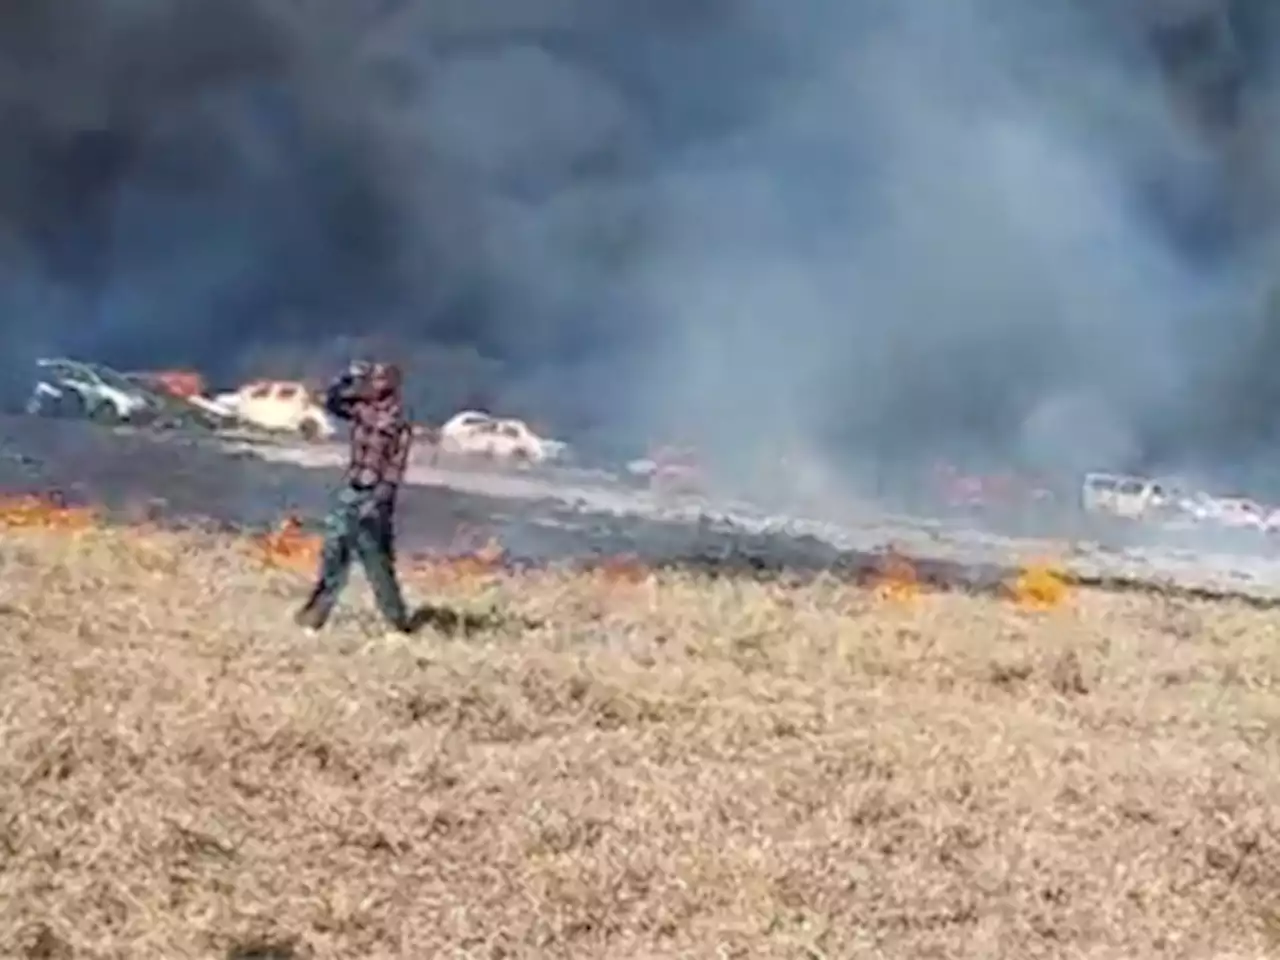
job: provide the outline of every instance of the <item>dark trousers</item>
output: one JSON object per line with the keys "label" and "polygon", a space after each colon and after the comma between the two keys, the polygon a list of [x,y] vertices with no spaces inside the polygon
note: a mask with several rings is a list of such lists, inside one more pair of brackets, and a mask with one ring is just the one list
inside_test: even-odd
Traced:
{"label": "dark trousers", "polygon": [[347,488],[338,492],[325,520],[325,534],[319,574],[311,595],[299,615],[299,621],[316,628],[324,625],[348,581],[353,555],[358,556],[368,578],[380,613],[395,629],[408,630],[409,618],[395,570],[394,534],[394,512],[392,504],[374,505],[371,492]]}

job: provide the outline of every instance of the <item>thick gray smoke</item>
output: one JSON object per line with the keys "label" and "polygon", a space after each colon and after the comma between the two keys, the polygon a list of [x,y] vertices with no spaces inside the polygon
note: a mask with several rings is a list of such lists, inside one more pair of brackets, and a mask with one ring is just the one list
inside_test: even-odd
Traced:
{"label": "thick gray smoke", "polygon": [[[1205,237],[1226,203],[1213,193],[1226,185],[1210,132],[1186,116],[1150,48],[1127,43],[1138,21],[1095,16],[1078,6],[970,0],[948,4],[844,4],[841,12],[787,19],[790,68],[750,127],[709,148],[666,179],[670,241],[650,265],[651,283],[684,348],[674,399],[692,409],[710,409],[736,451],[747,440],[791,435],[879,463],[908,451],[988,458],[993,451],[1048,470],[1137,465],[1159,444],[1197,446],[1200,408],[1234,398],[1204,393],[1212,378],[1241,358],[1219,349],[1256,296],[1244,277],[1204,254]],[[1184,206],[1183,222],[1157,205],[1157,188]]]}
{"label": "thick gray smoke", "polygon": [[0,275],[6,349],[14,362],[38,352],[74,353],[130,366],[198,365],[220,376],[329,362],[372,343],[410,357],[424,411],[437,416],[481,398],[570,431],[637,438],[689,436],[737,470],[784,452],[838,473],[930,455],[1015,459],[1047,470],[1260,457],[1274,421],[1264,353],[1280,358],[1264,314],[1268,187],[1269,28],[1258,4],[869,0],[614,2],[610,0],[192,0],[11,3],[0,17]]}

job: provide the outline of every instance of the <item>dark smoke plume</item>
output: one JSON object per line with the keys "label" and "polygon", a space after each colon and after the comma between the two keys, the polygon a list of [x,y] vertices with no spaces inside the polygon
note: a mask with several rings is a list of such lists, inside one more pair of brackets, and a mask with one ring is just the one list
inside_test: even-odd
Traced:
{"label": "dark smoke plume", "polygon": [[582,435],[691,436],[733,467],[787,451],[841,473],[934,454],[1012,459],[1044,467],[1265,464],[1275,435],[1280,311],[1271,299],[1277,15],[1263,2],[931,0],[660,0],[170,0],[14,0],[0,14],[0,298],[9,366],[42,352],[82,355],[129,367],[196,365],[223,379],[268,369],[307,372],[374,345],[411,358],[422,412],[441,417],[465,402],[490,402]]}

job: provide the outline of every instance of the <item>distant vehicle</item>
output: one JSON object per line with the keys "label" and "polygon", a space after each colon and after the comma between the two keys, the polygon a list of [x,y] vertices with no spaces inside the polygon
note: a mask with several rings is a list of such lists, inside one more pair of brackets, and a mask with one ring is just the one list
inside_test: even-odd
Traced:
{"label": "distant vehicle", "polygon": [[150,394],[154,405],[160,408],[159,421],[176,426],[197,426],[208,429],[232,429],[240,425],[240,419],[230,411],[205,396],[205,379],[195,371],[159,371],[155,372],[133,372],[123,375],[128,379]]}
{"label": "distant vehicle", "polygon": [[26,412],[33,415],[83,418],[105,423],[130,423],[153,419],[159,408],[146,390],[116,371],[102,365],[63,358],[42,358],[35,361],[36,381],[26,405]]}
{"label": "distant vehicle", "polygon": [[153,371],[132,372],[125,375],[128,379],[146,386],[151,389],[164,392],[179,399],[189,399],[201,398],[207,393],[207,386],[204,377],[196,371],[182,370],[161,370]]}
{"label": "distant vehicle", "polygon": [[972,512],[1005,511],[1015,509],[1039,508],[1053,503],[1057,497],[1050,482],[1034,475],[1009,472],[983,474],[967,472],[950,463],[940,462],[934,465],[931,484],[934,495],[950,510]]}
{"label": "distant vehicle", "polygon": [[705,476],[697,451],[691,447],[666,445],[657,447],[649,456],[630,461],[626,466],[627,473],[644,480],[653,492],[666,495],[703,493],[705,483]]}
{"label": "distant vehicle", "polygon": [[934,471],[934,489],[946,507],[955,510],[980,509],[987,505],[991,495],[989,487],[980,476],[961,472],[958,468],[951,464],[938,464]]}
{"label": "distant vehicle", "polygon": [[208,403],[212,409],[264,430],[295,434],[309,441],[328,440],[337,434],[337,427],[332,418],[312,394],[306,385],[295,381],[269,381],[264,380],[247,383],[235,391],[220,394]]}
{"label": "distant vehicle", "polygon": [[1273,511],[1250,498],[1239,496],[1230,496],[1224,497],[1201,494],[1195,498],[1190,514],[1196,520],[1214,524],[1228,529],[1269,531],[1274,529]]}
{"label": "distant vehicle", "polygon": [[539,436],[523,421],[510,418],[498,418],[481,411],[470,410],[458,413],[440,428],[438,442],[438,453],[456,456],[471,456],[510,461],[522,464],[542,464],[562,459],[567,455],[568,445],[564,442]]}
{"label": "distant vehicle", "polygon": [[1177,498],[1162,484],[1152,479],[1132,476],[1104,473],[1088,473],[1082,483],[1081,506],[1087,513],[1104,514],[1127,520],[1145,520],[1167,512],[1176,507]]}

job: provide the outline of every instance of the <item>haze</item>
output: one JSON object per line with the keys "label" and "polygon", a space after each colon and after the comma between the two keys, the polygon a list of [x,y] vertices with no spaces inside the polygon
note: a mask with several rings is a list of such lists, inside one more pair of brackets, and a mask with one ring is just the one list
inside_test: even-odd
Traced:
{"label": "haze", "polygon": [[390,347],[410,358],[419,413],[436,418],[483,400],[604,448],[686,436],[735,469],[787,450],[841,477],[941,455],[1062,470],[1156,466],[1259,476],[1273,459],[1275,318],[1268,315],[1273,221],[1274,16],[1261,4],[885,0],[634,3],[568,0],[170,2],[49,0],[6,5],[0,32],[0,276],[8,375],[21,385],[26,361],[41,353],[74,354],[128,367],[197,366],[217,377],[320,372],[355,351]]}

